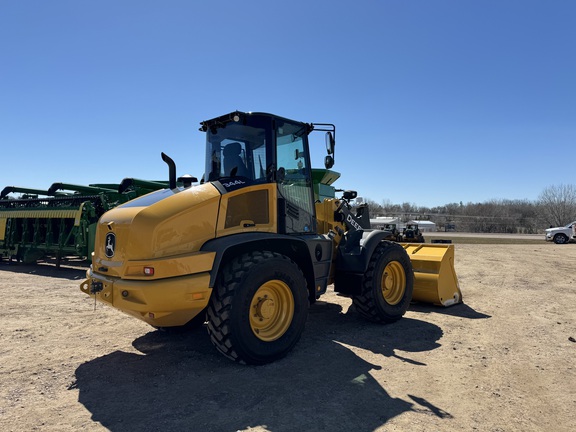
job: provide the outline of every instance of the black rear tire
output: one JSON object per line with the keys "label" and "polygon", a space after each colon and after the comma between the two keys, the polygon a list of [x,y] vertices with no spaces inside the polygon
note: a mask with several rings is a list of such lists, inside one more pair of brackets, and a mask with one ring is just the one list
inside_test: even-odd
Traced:
{"label": "black rear tire", "polygon": [[362,294],[353,297],[353,304],[358,313],[370,321],[381,323],[387,323],[396,321],[404,315],[408,308],[412,297],[414,280],[411,262],[407,253],[401,245],[387,241],[382,241],[374,251],[363,279],[362,286]]}
{"label": "black rear tire", "polygon": [[298,266],[287,257],[277,253],[266,251],[255,251],[235,258],[220,271],[207,312],[208,322],[208,333],[213,344],[225,356],[237,362],[248,364],[264,364],[280,359],[293,349],[303,332],[308,312],[308,292],[305,278]]}

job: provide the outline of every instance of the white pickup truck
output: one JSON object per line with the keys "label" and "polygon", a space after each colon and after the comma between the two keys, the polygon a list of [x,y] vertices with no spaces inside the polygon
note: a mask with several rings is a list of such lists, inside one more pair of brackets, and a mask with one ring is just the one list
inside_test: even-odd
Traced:
{"label": "white pickup truck", "polygon": [[545,241],[552,241],[557,244],[564,244],[570,242],[576,242],[576,221],[575,221],[563,227],[549,228],[545,230]]}

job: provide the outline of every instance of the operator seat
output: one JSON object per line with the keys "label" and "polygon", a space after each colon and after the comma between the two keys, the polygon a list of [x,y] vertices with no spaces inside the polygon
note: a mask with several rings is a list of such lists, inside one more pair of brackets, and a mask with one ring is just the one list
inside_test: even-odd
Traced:
{"label": "operator seat", "polygon": [[224,162],[224,170],[226,176],[231,176],[234,168],[237,168],[234,175],[238,176],[249,177],[249,173],[247,168],[244,163],[240,155],[242,149],[241,144],[237,142],[233,142],[225,146],[223,150]]}

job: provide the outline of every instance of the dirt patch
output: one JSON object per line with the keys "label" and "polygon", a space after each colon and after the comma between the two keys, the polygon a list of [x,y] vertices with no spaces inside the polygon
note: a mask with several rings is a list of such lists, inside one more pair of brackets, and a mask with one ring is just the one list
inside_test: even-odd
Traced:
{"label": "dirt patch", "polygon": [[221,356],[211,345],[205,329],[175,335],[155,330],[145,324],[98,303],[94,312],[94,302],[78,290],[85,269],[38,266],[16,266],[0,263],[1,324],[0,331],[0,425],[1,431],[44,430],[237,431],[433,431],[576,431],[576,283],[574,279],[575,245],[456,245],[456,268],[465,303],[445,309],[427,305],[412,305],[405,318],[392,325],[371,325],[349,309],[350,300],[330,293],[310,309],[306,332],[290,356],[273,364],[257,367],[238,365]]}

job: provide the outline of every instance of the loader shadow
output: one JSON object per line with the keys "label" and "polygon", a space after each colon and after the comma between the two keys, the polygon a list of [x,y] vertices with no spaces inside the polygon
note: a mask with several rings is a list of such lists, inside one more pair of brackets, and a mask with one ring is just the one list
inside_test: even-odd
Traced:
{"label": "loader shadow", "polygon": [[471,319],[482,319],[491,318],[491,316],[477,311],[465,303],[461,303],[447,307],[438,306],[422,303],[412,303],[409,308],[410,311],[422,313],[437,313],[445,315]]}
{"label": "loader shadow", "polygon": [[[76,371],[76,382],[70,388],[79,390],[79,401],[92,413],[92,419],[112,431],[192,430],[205,431],[231,431],[260,426],[271,432],[302,430],[372,431],[408,410],[445,419],[452,418],[450,414],[419,396],[407,395],[407,400],[393,397],[369,374],[373,370],[379,370],[381,366],[366,361],[345,346],[350,345],[391,357],[390,361],[410,361],[395,354],[395,350],[420,351],[435,349],[443,332],[437,326],[414,319],[405,319],[389,326],[366,324],[352,314],[342,314],[340,306],[325,304],[312,309],[304,335],[292,353],[278,362],[258,367],[237,365],[217,353],[203,328],[188,333],[172,335],[153,331],[135,340],[132,345],[143,354],[116,351],[80,365]],[[396,332],[405,334],[385,339]],[[405,341],[415,336],[418,341]]]}

